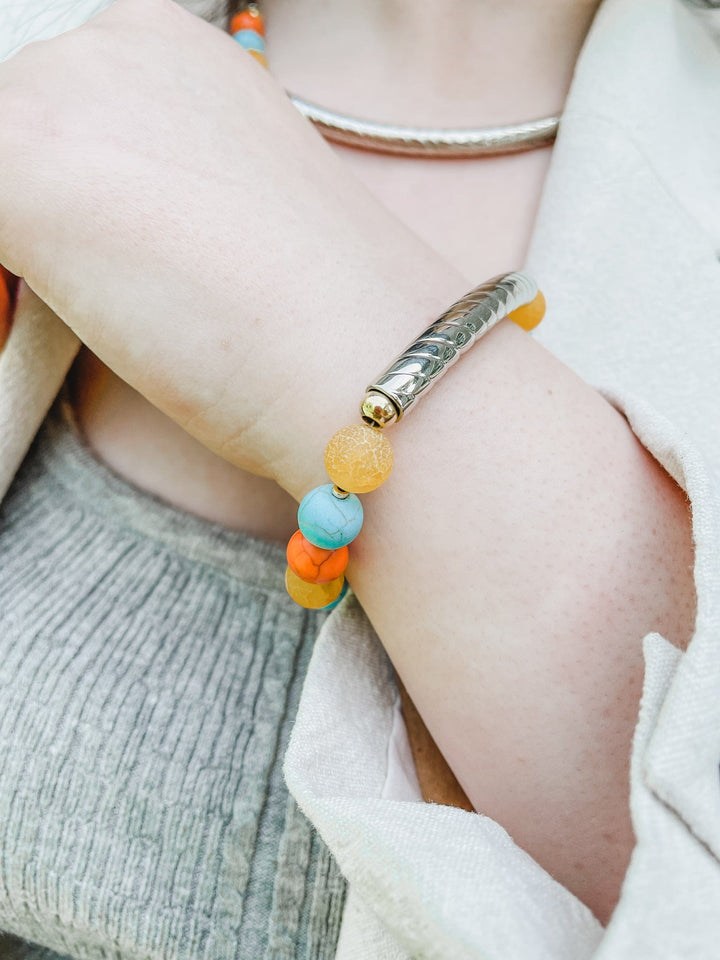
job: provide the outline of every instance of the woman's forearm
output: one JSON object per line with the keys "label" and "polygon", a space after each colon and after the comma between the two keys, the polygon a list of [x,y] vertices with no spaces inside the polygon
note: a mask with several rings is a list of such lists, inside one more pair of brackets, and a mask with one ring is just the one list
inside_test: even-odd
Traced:
{"label": "woman's forearm", "polygon": [[[652,630],[683,648],[692,634],[695,605],[689,508],[684,493],[640,443],[619,411],[531,337],[506,319],[463,358],[405,420],[388,431],[395,453],[394,473],[382,488],[364,497],[365,525],[351,549],[348,579],[425,722],[477,811],[498,820],[522,847],[606,921],[616,901],[633,842],[628,806],[630,749],[643,677],[641,639]],[[351,413],[362,389],[384,365],[361,370],[367,348],[359,341],[355,359],[349,332],[346,351],[325,355],[328,402]],[[298,442],[279,479],[298,499],[308,490],[294,485],[293,470],[309,480],[329,433],[326,418],[298,423]],[[406,341],[429,318],[415,318]],[[313,482],[327,482],[320,469]],[[288,422],[299,414],[287,408]]]}

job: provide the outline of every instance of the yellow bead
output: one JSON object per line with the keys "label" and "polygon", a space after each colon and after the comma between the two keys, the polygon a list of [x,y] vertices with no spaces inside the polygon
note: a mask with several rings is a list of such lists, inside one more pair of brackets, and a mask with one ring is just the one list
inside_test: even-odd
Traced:
{"label": "yellow bead", "polygon": [[542,320],[545,312],[546,306],[544,295],[539,290],[537,294],[530,303],[520,307],[510,313],[509,318],[519,325],[524,330],[529,331],[535,328]]}
{"label": "yellow bead", "polygon": [[357,424],[343,427],[333,435],[325,450],[325,466],[329,477],[335,484],[344,490],[353,493],[364,493],[376,489],[386,480],[392,470],[393,460],[392,446],[382,430],[365,424]]}
{"label": "yellow bead", "polygon": [[344,574],[340,575],[332,581],[324,583],[313,583],[302,580],[288,565],[285,575],[285,583],[288,594],[297,604],[310,609],[319,609],[333,602],[339,595],[342,589],[344,580]]}
{"label": "yellow bead", "polygon": [[247,51],[264,67],[268,68],[268,63],[266,58],[263,52],[258,50],[251,50]]}

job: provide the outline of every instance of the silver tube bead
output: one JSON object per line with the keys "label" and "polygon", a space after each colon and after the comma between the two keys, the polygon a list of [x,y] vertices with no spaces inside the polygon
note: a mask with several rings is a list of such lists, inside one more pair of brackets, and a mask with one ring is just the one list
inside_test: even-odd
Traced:
{"label": "silver tube bead", "polygon": [[[480,285],[454,304],[416,338],[367,388],[361,406],[361,415],[364,421],[381,427],[405,416],[420,396],[428,391],[457,359],[494,326],[514,310],[532,301],[538,292],[537,283],[526,274],[514,272],[495,277]],[[392,406],[380,401],[384,397]]]}

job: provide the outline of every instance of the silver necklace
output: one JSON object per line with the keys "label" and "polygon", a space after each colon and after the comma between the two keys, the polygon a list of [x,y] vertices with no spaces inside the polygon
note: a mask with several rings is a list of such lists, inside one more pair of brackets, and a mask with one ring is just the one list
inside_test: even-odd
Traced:
{"label": "silver necklace", "polygon": [[561,117],[553,116],[510,125],[482,128],[455,129],[407,127],[375,122],[338,113],[288,93],[294,105],[328,140],[352,147],[408,156],[442,158],[466,158],[514,153],[550,145],[555,141]]}
{"label": "silver necklace", "polygon": [[[410,127],[377,122],[345,115],[304,100],[288,91],[289,98],[302,115],[310,121],[326,139],[352,147],[385,153],[436,158],[466,158],[513,153],[550,145],[554,142],[559,126],[559,115],[508,125],[474,129],[459,128],[454,129]],[[251,0],[231,19],[230,30],[234,37],[266,67],[263,18],[256,0]]]}

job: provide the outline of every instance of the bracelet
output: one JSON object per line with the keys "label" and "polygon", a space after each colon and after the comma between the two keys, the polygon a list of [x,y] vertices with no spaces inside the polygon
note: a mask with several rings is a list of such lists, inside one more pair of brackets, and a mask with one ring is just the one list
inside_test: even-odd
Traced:
{"label": "bracelet", "polygon": [[344,573],[349,559],[348,546],[359,533],[363,522],[363,507],[357,495],[374,490],[386,480],[392,470],[393,452],[383,428],[405,417],[421,395],[427,392],[459,357],[503,318],[508,317],[528,332],[539,324],[545,312],[545,300],[534,281],[524,273],[514,272],[496,277],[477,287],[453,305],[415,339],[366,390],[360,409],[362,423],[343,427],[332,436],[325,450],[324,463],[331,482],[314,488],[301,501],[298,510],[298,529],[288,542],[285,581],[287,592],[299,605],[312,609],[333,609],[348,591]]}

